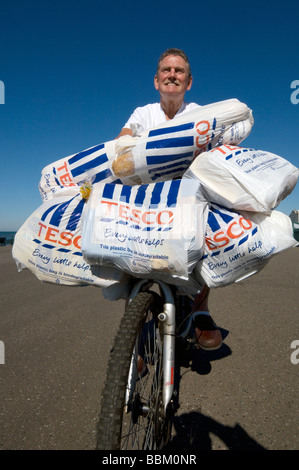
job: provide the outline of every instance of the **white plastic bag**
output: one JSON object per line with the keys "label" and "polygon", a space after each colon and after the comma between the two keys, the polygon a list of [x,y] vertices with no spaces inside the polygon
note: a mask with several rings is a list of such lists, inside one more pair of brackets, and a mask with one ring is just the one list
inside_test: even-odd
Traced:
{"label": "white plastic bag", "polygon": [[12,254],[19,270],[27,267],[39,280],[64,285],[93,285],[101,287],[108,287],[114,284],[127,282],[127,277],[121,272],[113,268],[94,267],[92,272],[91,267],[83,258],[81,248],[81,218],[85,203],[80,194],[78,187],[64,192],[63,196],[55,198],[42,204],[27,220],[19,230],[15,236]]}
{"label": "white plastic bag", "polygon": [[155,182],[181,177],[196,156],[205,151],[225,143],[239,144],[250,133],[253,123],[252,112],[247,106],[236,99],[231,99],[197,108],[162,124],[135,137],[125,136],[115,140],[100,144],[71,156],[57,160],[43,169],[39,186],[40,192],[43,200],[48,200],[62,192],[65,188],[77,186],[88,177],[93,178],[93,183],[104,182],[131,185]]}
{"label": "white plastic bag", "polygon": [[195,267],[194,272],[195,278],[206,283],[210,287],[222,287],[242,280],[260,271],[268,262],[272,256],[295,246],[297,242],[293,237],[292,223],[288,216],[278,211],[273,211],[270,216],[256,213],[239,213],[211,203],[208,217],[205,241],[205,248],[203,257]]}
{"label": "white plastic bag", "polygon": [[82,229],[82,251],[85,259],[88,263],[115,267],[137,277],[156,277],[172,284],[174,279],[188,279],[190,273],[202,254],[207,213],[207,203],[201,196],[199,183],[195,179],[192,185],[189,180],[183,179],[138,186],[116,185],[107,183],[94,185],[83,216]]}
{"label": "white plastic bag", "polygon": [[200,153],[225,143],[237,144],[243,141],[249,134],[253,125],[252,112],[246,105],[235,99],[231,99],[196,108],[189,112],[181,115],[135,137],[123,136],[116,143],[116,157],[112,165],[113,173],[123,179],[124,183],[129,184],[136,183],[137,176],[141,184],[168,179],[181,176],[191,163]]}
{"label": "white plastic bag", "polygon": [[202,184],[203,192],[209,201],[220,204],[230,209],[269,213],[295,188],[299,174],[299,169],[280,156],[268,152],[228,145],[224,145],[201,154],[192,164],[184,176],[192,178],[197,177]]}

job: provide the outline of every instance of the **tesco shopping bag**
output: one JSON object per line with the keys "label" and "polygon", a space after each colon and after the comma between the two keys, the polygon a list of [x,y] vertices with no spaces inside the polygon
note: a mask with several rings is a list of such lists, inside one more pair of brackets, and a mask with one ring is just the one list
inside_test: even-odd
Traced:
{"label": "tesco shopping bag", "polygon": [[136,277],[143,277],[158,278],[167,282],[173,283],[174,279],[188,279],[190,273],[202,254],[207,214],[207,202],[202,198],[198,181],[194,180],[194,184],[190,184],[190,180],[183,179],[135,186],[109,184],[95,184],[83,215],[82,230],[82,251],[85,259],[88,263],[114,267]]}
{"label": "tesco shopping bag", "polygon": [[112,169],[115,175],[121,178],[125,184],[136,184],[136,176],[140,183],[148,183],[182,176],[183,172],[187,169],[195,157],[205,151],[225,143],[237,144],[242,142],[249,134],[253,125],[252,111],[243,103],[235,99],[231,99],[196,108],[143,133],[136,137],[124,136],[116,141],[115,153],[116,157],[112,164]]}
{"label": "tesco shopping bag", "polygon": [[196,156],[205,151],[225,143],[238,144],[247,137],[251,130],[253,123],[252,112],[247,106],[236,99],[232,99],[200,107],[135,136],[124,136],[116,140],[105,142],[70,156],[58,160],[50,164],[43,169],[39,185],[40,192],[43,200],[48,200],[70,187],[75,187],[90,179],[93,184],[104,182],[112,182],[116,184],[137,185],[156,182],[181,177]]}
{"label": "tesco shopping bag", "polygon": [[280,202],[295,188],[299,174],[299,169],[283,158],[269,152],[228,145],[223,145],[207,152],[202,153],[192,164],[183,176],[192,178],[197,177],[201,184],[203,192],[209,201],[220,204],[230,209],[268,213],[277,207]]}
{"label": "tesco shopping bag", "polygon": [[96,266],[92,268],[83,258],[81,248],[81,219],[85,204],[78,189],[74,188],[67,191],[61,196],[42,204],[24,223],[15,236],[12,254],[19,270],[26,268],[30,270],[36,277],[42,281],[63,285],[93,285],[101,287],[108,287],[115,284],[127,282],[127,276],[115,269]]}
{"label": "tesco shopping bag", "polygon": [[195,277],[201,282],[205,282],[210,287],[222,287],[242,280],[260,271],[268,262],[272,256],[296,246],[297,242],[293,237],[292,223],[289,217],[279,211],[273,211],[270,216],[259,213],[239,213],[211,203],[208,215],[204,254],[202,258],[195,267],[194,272]]}

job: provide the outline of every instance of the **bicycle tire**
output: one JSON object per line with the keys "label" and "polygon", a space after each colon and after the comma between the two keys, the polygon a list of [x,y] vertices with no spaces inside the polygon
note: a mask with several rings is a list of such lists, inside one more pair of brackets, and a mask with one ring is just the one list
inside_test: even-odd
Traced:
{"label": "bicycle tire", "polygon": [[[114,341],[114,345],[109,358],[106,380],[103,391],[97,433],[97,450],[117,450],[121,449],[140,450],[144,449],[153,450],[158,450],[164,447],[169,440],[171,429],[171,421],[169,417],[164,415],[162,399],[162,387],[163,365],[162,355],[163,347],[163,338],[157,317],[161,310],[161,298],[154,292],[140,292],[130,303],[123,317]],[[142,369],[136,372],[137,365],[133,363],[133,369],[139,376],[132,374],[131,358],[136,356],[136,343],[143,345],[143,350],[138,350],[138,362],[141,356],[146,369],[144,376]],[[131,378],[130,387],[128,387],[129,373]],[[125,403],[126,392],[130,396]]]}

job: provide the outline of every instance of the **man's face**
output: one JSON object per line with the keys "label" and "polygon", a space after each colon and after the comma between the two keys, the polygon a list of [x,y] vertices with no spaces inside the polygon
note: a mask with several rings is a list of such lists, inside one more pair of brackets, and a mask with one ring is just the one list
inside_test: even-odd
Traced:
{"label": "man's face", "polygon": [[155,88],[159,91],[161,95],[166,96],[184,96],[185,92],[191,88],[192,82],[192,77],[189,77],[188,68],[187,64],[183,58],[179,56],[169,55],[162,60],[160,64],[158,72],[155,76],[154,81]]}

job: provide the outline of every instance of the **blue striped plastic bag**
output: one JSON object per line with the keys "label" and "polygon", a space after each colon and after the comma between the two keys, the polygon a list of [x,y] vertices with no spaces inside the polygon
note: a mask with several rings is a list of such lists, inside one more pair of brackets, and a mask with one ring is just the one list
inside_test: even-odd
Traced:
{"label": "blue striped plastic bag", "polygon": [[135,137],[124,136],[119,139],[100,144],[71,156],[57,160],[43,169],[39,186],[40,192],[43,200],[48,200],[59,194],[67,188],[80,185],[89,177],[93,183],[104,182],[112,182],[119,184],[131,185],[156,182],[181,177],[194,159],[201,153],[224,143],[233,144],[238,144],[246,138],[250,132],[253,124],[252,112],[247,106],[236,99],[232,99],[200,107],[164,123]]}
{"label": "blue striped plastic bag", "polygon": [[188,280],[195,265],[202,255],[206,225],[208,204],[201,195],[199,182],[195,180],[190,185],[190,179],[177,180],[132,186],[99,183],[95,184],[83,215],[82,226],[82,250],[84,258],[88,263],[114,267],[137,277],[144,277],[157,278],[174,284],[174,280]]}
{"label": "blue striped plastic bag", "polygon": [[45,202],[29,217],[18,231],[15,237],[12,254],[19,271],[25,268],[29,269],[39,280],[56,284],[76,286],[83,285],[92,285],[100,287],[109,287],[116,284],[125,286],[128,276],[115,269],[97,266],[93,269],[83,258],[81,247],[81,220],[85,205],[78,188],[71,188],[55,198]]}
{"label": "blue striped plastic bag", "polygon": [[199,282],[205,283],[210,287],[221,287],[241,281],[248,277],[261,271],[273,256],[297,245],[297,241],[293,237],[292,223],[288,216],[278,211],[272,211],[271,215],[251,212],[239,212],[230,210],[215,204],[211,204],[208,213],[204,252],[202,258],[195,266],[194,275]]}

